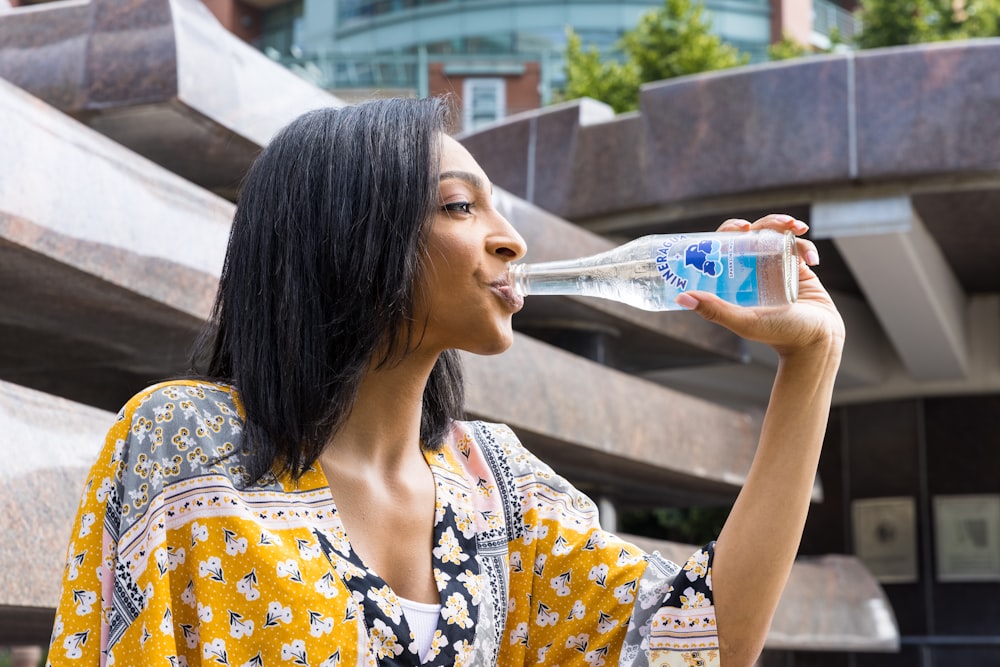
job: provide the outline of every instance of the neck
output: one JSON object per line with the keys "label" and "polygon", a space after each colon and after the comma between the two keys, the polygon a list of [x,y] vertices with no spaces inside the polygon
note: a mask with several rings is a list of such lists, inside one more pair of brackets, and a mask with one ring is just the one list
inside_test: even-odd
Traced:
{"label": "neck", "polygon": [[414,358],[418,355],[411,355],[400,363],[371,369],[362,382],[354,405],[346,421],[327,445],[320,459],[338,468],[348,462],[354,469],[363,468],[390,473],[405,469],[423,456],[419,447],[419,439],[424,389],[437,358]]}

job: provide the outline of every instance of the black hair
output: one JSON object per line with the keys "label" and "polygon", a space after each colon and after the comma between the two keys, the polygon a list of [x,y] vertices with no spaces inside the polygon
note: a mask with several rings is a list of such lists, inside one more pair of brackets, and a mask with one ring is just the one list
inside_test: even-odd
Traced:
{"label": "black hair", "polygon": [[[375,100],[341,108],[327,108],[305,113],[278,133],[255,160],[242,184],[212,317],[192,353],[192,367],[206,378],[234,385],[245,410],[245,466],[251,482],[273,471],[299,477],[317,460],[323,448],[351,412],[362,377],[372,367],[395,362],[419,333],[412,320],[415,282],[423,255],[425,230],[438,204],[439,141],[449,117],[445,101],[431,98]],[[425,386],[420,434],[423,447],[438,448],[453,419],[461,418],[464,395],[458,354],[450,349],[440,356]]]}

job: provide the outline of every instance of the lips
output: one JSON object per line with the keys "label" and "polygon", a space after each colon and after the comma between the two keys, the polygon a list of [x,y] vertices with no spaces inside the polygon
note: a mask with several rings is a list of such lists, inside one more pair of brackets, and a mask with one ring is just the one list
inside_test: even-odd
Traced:
{"label": "lips", "polygon": [[523,307],[524,301],[523,297],[515,293],[513,288],[505,277],[492,282],[490,285],[491,290],[501,298],[506,303],[513,313],[520,311]]}

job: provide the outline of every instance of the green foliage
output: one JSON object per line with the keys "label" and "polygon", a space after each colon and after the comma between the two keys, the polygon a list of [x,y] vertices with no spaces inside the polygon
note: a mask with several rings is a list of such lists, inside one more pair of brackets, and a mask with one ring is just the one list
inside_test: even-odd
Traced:
{"label": "green foliage", "polygon": [[619,113],[637,108],[640,81],[637,69],[634,64],[628,61],[623,63],[613,60],[603,61],[595,48],[584,50],[579,36],[569,29],[566,56],[566,87],[562,95],[563,99],[576,99],[582,97],[590,97],[608,104]]}
{"label": "green foliage", "polygon": [[783,60],[801,57],[814,53],[810,48],[793,39],[786,34],[780,41],[769,46],[768,52],[770,60]]}
{"label": "green foliage", "polygon": [[956,24],[955,38],[995,37],[1000,35],[1000,0],[971,0],[954,12]]}
{"label": "green foliage", "polygon": [[873,48],[885,46],[911,44],[930,41],[933,31],[929,22],[936,22],[940,20],[933,10],[934,0],[863,0],[859,14],[863,28],[856,36],[856,43],[859,48]]}
{"label": "green foliage", "polygon": [[856,37],[856,43],[859,48],[870,48],[980,37],[1000,36],[1000,0],[968,0],[964,3],[951,0],[863,0],[858,14],[863,27]]}
{"label": "green foliage", "polygon": [[586,96],[605,102],[619,112],[637,109],[639,88],[641,83],[747,64],[750,58],[710,32],[710,23],[705,19],[703,6],[690,0],[664,0],[664,6],[644,14],[637,26],[624,34],[619,43],[623,60],[603,60],[595,48],[584,50],[579,36],[569,29],[566,56],[566,86],[561,99],[574,99]]}
{"label": "green foliage", "polygon": [[644,14],[636,28],[624,34],[621,41],[624,50],[638,67],[640,79],[644,82],[661,80],[686,75],[727,68],[745,64],[749,61],[749,56],[744,55],[710,31],[710,23],[704,16],[704,6],[689,0],[665,0],[662,8]]}
{"label": "green foliage", "polygon": [[[559,98],[563,100],[590,97],[607,103],[618,113],[637,109],[641,83],[738,66],[748,62],[750,58],[711,33],[703,5],[697,0],[664,0],[662,6],[643,15],[638,25],[624,34],[619,42],[617,59],[604,57],[594,48],[585,49],[579,36],[570,29],[566,49],[566,86]],[[863,0],[858,14],[862,28],[855,36],[853,47],[868,48],[980,37],[1000,36],[1000,0]],[[831,46],[825,49],[816,49],[796,42],[787,36],[769,48],[770,59],[781,60],[842,49],[844,41],[836,31],[830,36]]]}
{"label": "green foliage", "polygon": [[[1000,0],[862,0],[857,16],[860,22],[860,31],[854,36],[853,47],[863,49],[962,39],[1000,36]],[[828,53],[842,47],[845,43],[839,32],[835,31],[830,34],[831,45],[828,49],[812,50],[795,42],[786,36],[779,42],[770,47],[769,51],[772,61],[818,53]]]}

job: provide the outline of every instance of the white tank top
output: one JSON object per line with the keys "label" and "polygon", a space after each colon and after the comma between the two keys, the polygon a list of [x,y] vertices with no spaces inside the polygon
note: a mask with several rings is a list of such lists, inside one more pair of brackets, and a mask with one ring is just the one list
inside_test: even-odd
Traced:
{"label": "white tank top", "polygon": [[431,604],[416,602],[400,597],[399,601],[408,624],[414,635],[421,663],[426,662],[429,655],[433,638],[436,632],[441,609],[441,604]]}

